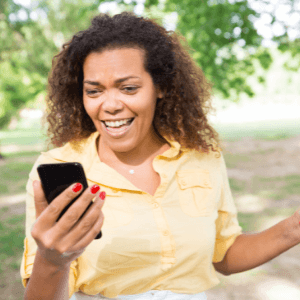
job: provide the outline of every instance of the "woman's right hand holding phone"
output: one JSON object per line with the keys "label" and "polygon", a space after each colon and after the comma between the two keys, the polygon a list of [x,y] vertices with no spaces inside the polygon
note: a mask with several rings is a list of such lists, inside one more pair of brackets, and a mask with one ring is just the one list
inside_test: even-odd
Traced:
{"label": "woman's right hand holding phone", "polygon": [[[82,254],[87,246],[91,243],[98,234],[103,226],[104,216],[102,210],[105,196],[105,192],[100,193],[99,186],[95,185],[86,189],[78,199],[74,202],[57,222],[58,217],[65,207],[82,191],[82,186],[79,190],[81,184],[73,184],[58,196],[49,204],[46,199],[40,182],[36,180],[33,182],[35,209],[36,207],[36,221],[32,227],[31,234],[37,244],[40,255],[49,263],[55,267],[63,269]],[[80,218],[94,197],[96,197],[94,202],[81,219]]]}

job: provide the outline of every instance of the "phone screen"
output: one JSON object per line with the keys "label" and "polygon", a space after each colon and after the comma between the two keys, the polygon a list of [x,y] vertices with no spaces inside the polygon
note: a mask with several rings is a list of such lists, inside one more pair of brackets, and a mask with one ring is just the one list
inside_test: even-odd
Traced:
{"label": "phone screen", "polygon": [[[77,182],[81,183],[83,185],[83,189],[81,193],[68,204],[61,213],[57,220],[58,221],[67,210],[78,198],[88,186],[84,171],[82,165],[77,162],[72,163],[68,163],[46,164],[42,164],[37,168],[41,181],[42,186],[47,200],[49,204],[60,194],[67,188],[71,185]],[[87,208],[89,208],[92,203]]]}

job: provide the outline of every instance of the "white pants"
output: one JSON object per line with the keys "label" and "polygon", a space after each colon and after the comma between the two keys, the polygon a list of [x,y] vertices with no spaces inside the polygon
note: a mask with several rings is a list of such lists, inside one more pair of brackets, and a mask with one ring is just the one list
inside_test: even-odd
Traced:
{"label": "white pants", "polygon": [[204,292],[196,294],[180,294],[165,290],[164,291],[156,290],[152,290],[141,294],[131,295],[120,295],[116,298],[109,298],[105,297],[100,294],[96,295],[87,295],[81,292],[76,292],[72,297],[70,300],[207,300],[206,294]]}

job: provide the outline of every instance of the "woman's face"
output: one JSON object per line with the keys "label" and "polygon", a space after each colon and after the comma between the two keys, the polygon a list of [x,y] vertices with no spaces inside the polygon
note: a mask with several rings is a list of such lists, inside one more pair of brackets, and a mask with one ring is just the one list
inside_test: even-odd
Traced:
{"label": "woman's face", "polygon": [[90,117],[101,136],[101,141],[113,151],[120,152],[127,152],[136,148],[143,143],[148,143],[154,136],[153,121],[157,97],[162,97],[161,92],[156,91],[151,76],[144,68],[144,54],[143,50],[132,48],[122,48],[124,49],[105,50],[100,53],[92,53],[87,56],[83,66],[84,77],[83,84],[83,102],[87,113]]}

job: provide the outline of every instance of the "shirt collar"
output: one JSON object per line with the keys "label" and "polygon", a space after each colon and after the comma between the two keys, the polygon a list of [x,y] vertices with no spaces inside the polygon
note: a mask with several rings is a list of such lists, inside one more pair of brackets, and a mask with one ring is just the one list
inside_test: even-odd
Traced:
{"label": "shirt collar", "polygon": [[[77,161],[82,154],[83,148],[86,156],[87,154],[90,158],[97,154],[97,150],[96,141],[100,134],[96,131],[90,135],[87,139],[79,143],[79,149],[77,150],[69,143],[62,147],[51,150],[47,152],[41,152],[45,155],[51,156],[53,158],[62,161]],[[158,156],[168,158],[173,158],[180,154],[180,151],[185,151],[179,143],[164,136],[162,137],[168,142],[171,147],[163,153]]]}
{"label": "shirt collar", "polygon": [[[96,131],[87,138],[79,143],[79,149],[74,148],[70,143],[68,143],[62,147],[54,149],[42,154],[57,161],[64,162],[79,162],[84,166],[86,173],[87,179],[93,181],[100,183],[104,185],[119,189],[128,189],[137,191],[141,191],[125,178],[121,176],[113,169],[104,163],[101,162],[97,151],[96,141],[99,136],[99,132]],[[181,153],[181,147],[178,142],[165,138],[171,147],[163,153],[157,156],[158,159],[168,159],[166,160],[176,159]]]}

